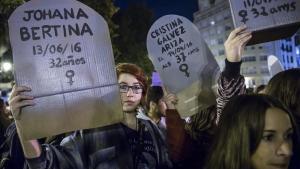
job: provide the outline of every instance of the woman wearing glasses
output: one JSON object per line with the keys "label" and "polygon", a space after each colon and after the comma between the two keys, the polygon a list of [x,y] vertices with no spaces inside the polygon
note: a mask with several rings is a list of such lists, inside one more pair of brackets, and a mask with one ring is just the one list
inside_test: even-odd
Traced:
{"label": "woman wearing glasses", "polygon": [[[168,158],[167,150],[164,142],[161,138],[158,129],[149,120],[139,119],[136,116],[138,111],[144,106],[147,87],[147,80],[141,68],[133,64],[123,63],[116,66],[118,81],[119,85],[123,112],[125,117],[124,122],[109,126],[86,130],[78,131],[63,140],[61,146],[55,147],[48,145],[40,146],[36,140],[23,141],[23,145],[24,153],[30,167],[35,169],[42,168],[56,169],[57,168],[63,169],[67,168],[74,169],[100,169],[112,168],[116,169],[121,168],[131,169],[152,168],[168,168],[172,166]],[[26,96],[20,94],[31,89],[20,86],[14,87],[10,104],[14,115],[19,114],[21,108],[25,106],[29,106],[33,105],[33,98]]]}

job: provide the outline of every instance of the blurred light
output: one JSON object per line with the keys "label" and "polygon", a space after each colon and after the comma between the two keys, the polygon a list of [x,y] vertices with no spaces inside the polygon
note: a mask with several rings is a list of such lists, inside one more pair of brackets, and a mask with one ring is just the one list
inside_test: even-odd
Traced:
{"label": "blurred light", "polygon": [[300,55],[300,48],[298,47],[296,47],[296,54],[299,55]]}
{"label": "blurred light", "polygon": [[249,77],[245,77],[245,82],[246,88],[250,88],[253,87],[254,83],[253,85],[253,78]]}
{"label": "blurred light", "polygon": [[3,62],[2,64],[2,68],[4,72],[7,72],[12,70],[12,64],[8,62]]}
{"label": "blurred light", "polygon": [[152,82],[151,86],[162,86],[162,84],[159,74],[156,72],[152,72]]}
{"label": "blurred light", "polygon": [[215,21],[211,21],[210,23],[211,25],[215,25]]}

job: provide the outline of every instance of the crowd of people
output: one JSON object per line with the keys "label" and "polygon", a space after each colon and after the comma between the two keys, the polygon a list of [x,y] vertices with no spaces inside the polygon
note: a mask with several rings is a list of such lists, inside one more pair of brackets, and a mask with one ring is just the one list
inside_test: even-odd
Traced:
{"label": "crowd of people", "polygon": [[54,137],[36,140],[27,140],[23,138],[18,122],[21,118],[22,108],[35,105],[34,98],[25,94],[32,89],[26,86],[14,86],[9,101],[10,110],[14,120],[10,124],[3,120],[2,116],[9,113],[5,112],[1,103],[1,132],[5,135],[1,141],[1,160],[0,167],[17,169],[21,168],[42,169],[170,169],[289,169],[299,169],[300,149],[298,127],[300,123],[300,69],[296,68],[280,72],[271,79],[268,84],[252,94],[246,94],[245,79],[240,73],[244,49],[252,35],[244,25],[232,31],[224,44],[226,53],[225,66],[218,80],[218,87],[216,103],[200,111],[187,119],[182,118],[176,108],[178,97],[161,86],[149,86],[148,80],[141,67],[130,63],[121,63],[116,66],[121,101],[124,118],[122,122],[103,127],[75,131]]}

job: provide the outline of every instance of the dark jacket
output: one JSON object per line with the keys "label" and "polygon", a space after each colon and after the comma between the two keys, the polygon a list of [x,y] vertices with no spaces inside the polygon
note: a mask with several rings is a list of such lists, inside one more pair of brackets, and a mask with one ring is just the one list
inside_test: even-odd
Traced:
{"label": "dark jacket", "polygon": [[23,153],[23,152],[19,138],[17,134],[15,123],[11,123],[7,129],[6,130],[4,137],[3,137],[5,141],[0,145],[0,158],[1,156],[0,167],[2,169],[23,169],[25,164],[25,159]]}
{"label": "dark jacket", "polygon": [[[29,166],[33,169],[132,169],[136,168],[133,161],[133,157],[125,130],[126,126],[119,123],[112,125],[94,129],[78,131],[63,140],[60,146],[43,145],[43,154],[39,158],[33,159],[28,159]],[[169,164],[166,147],[163,148],[164,142],[160,137],[157,129],[150,121],[139,119],[139,132],[146,130],[150,132],[155,147],[156,155],[159,165],[155,168],[166,168]]]}
{"label": "dark jacket", "polygon": [[[10,124],[6,130],[4,137],[5,141],[0,145],[0,155],[1,159],[0,164],[0,169],[26,169],[29,167],[28,166],[25,159],[23,151],[17,132],[16,126],[14,122]],[[62,135],[57,135],[50,138],[45,138],[37,140],[41,143],[45,143],[46,142],[52,145],[58,145],[66,135],[67,134],[60,134]]]}

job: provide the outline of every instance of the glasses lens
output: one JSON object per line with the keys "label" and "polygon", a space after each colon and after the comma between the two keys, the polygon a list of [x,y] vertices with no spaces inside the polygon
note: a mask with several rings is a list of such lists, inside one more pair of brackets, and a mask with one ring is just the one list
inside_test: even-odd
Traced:
{"label": "glasses lens", "polygon": [[140,85],[135,85],[131,87],[134,93],[139,94],[137,93],[142,93],[142,86]]}
{"label": "glasses lens", "polygon": [[120,91],[120,92],[125,93],[128,91],[129,86],[125,85],[119,85]]}

